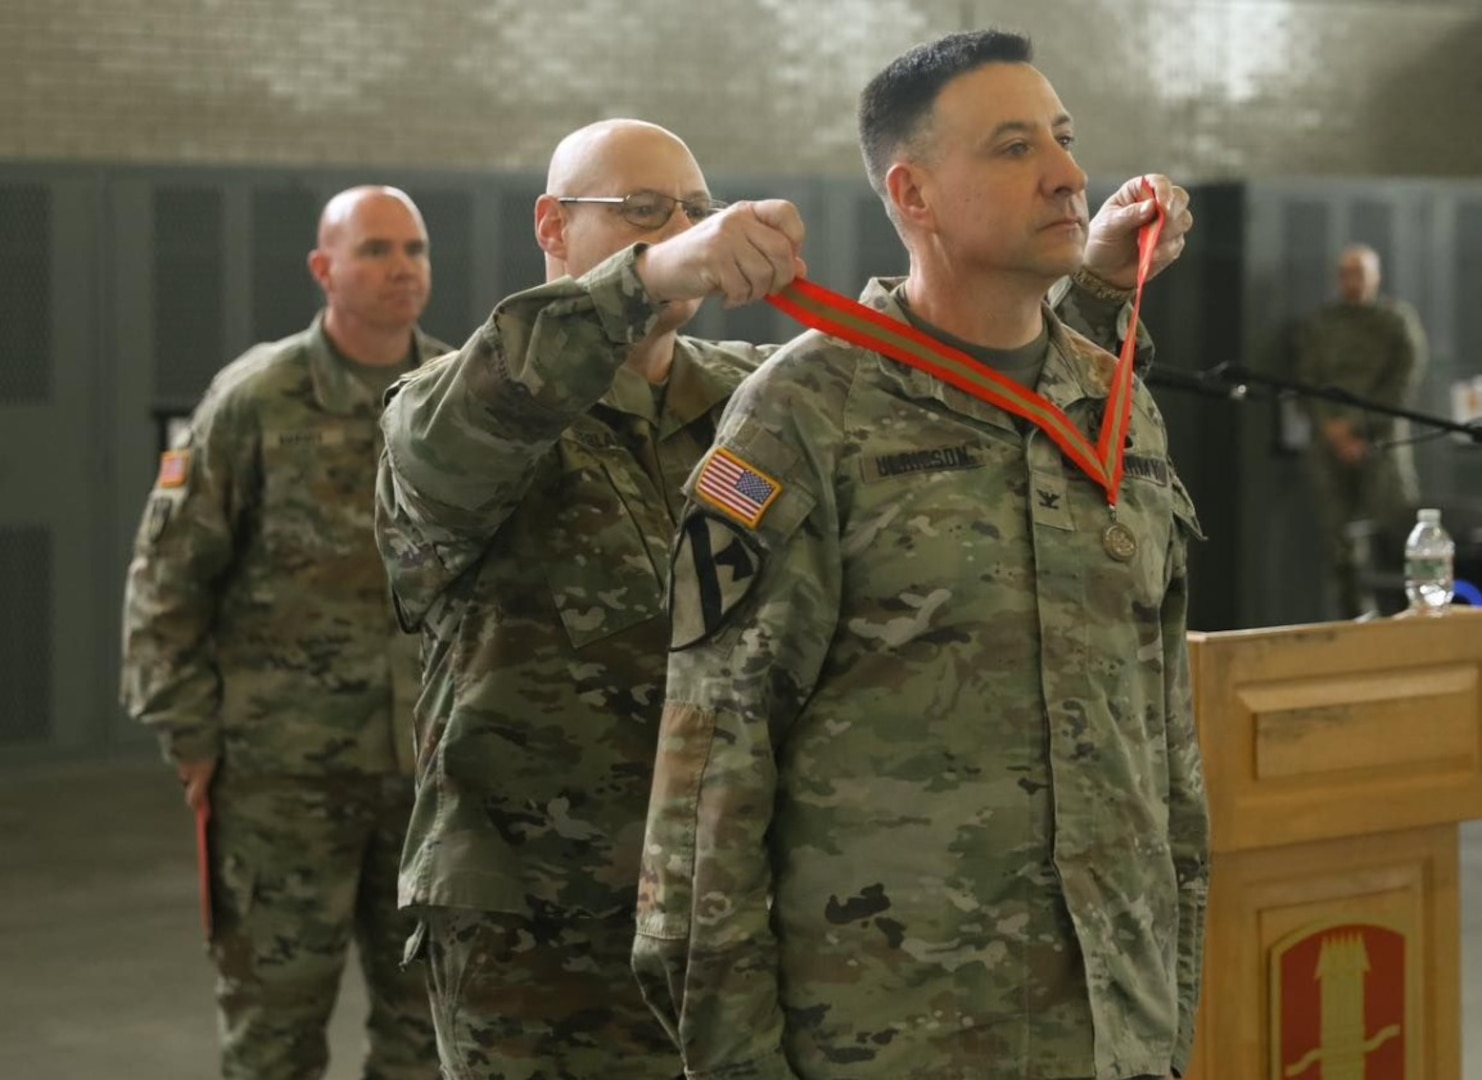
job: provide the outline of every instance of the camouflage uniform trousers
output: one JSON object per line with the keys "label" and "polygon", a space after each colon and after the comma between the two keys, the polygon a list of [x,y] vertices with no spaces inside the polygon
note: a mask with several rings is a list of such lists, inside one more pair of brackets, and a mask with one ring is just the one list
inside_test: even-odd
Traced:
{"label": "camouflage uniform trousers", "polygon": [[634,932],[631,912],[619,919],[555,920],[461,909],[424,909],[424,959],[445,1080],[674,1080],[683,1076],[678,1051],[644,1002],[629,963]]}
{"label": "camouflage uniform trousers", "polygon": [[350,939],[356,942],[370,1002],[365,1080],[437,1080],[436,1045],[426,993],[418,973],[401,970],[401,951],[411,924],[396,908],[396,874],[412,801],[410,780],[234,776],[226,766],[212,789],[213,942],[210,949],[217,968],[218,1025],[222,1043],[222,1075],[228,1080],[316,1080],[324,1075],[329,1057],[325,1029],[333,1009]]}

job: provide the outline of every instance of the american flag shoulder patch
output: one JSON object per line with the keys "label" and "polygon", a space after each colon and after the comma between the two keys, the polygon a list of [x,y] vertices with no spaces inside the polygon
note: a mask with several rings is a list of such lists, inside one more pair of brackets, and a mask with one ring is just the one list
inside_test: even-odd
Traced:
{"label": "american flag shoulder patch", "polygon": [[156,484],[160,488],[176,488],[184,486],[188,480],[190,450],[170,450],[162,454]]}
{"label": "american flag shoulder patch", "polygon": [[783,490],[783,485],[723,447],[717,447],[711,453],[702,468],[695,485],[695,494],[699,499],[749,528],[755,528],[761,521],[767,510]]}

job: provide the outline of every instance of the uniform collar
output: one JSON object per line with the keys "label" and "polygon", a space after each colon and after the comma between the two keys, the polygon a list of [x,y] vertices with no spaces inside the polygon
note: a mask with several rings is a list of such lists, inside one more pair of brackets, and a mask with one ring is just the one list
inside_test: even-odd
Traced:
{"label": "uniform collar", "polygon": [[[1049,332],[1049,346],[1036,391],[1063,411],[1083,399],[1106,399],[1116,359],[1083,337],[1067,329],[1046,302],[1044,313]],[[1013,428],[1013,419],[1001,409],[954,387],[923,371],[875,353],[881,369],[911,396],[936,400],[956,412],[968,414],[999,427]],[[904,284],[905,278],[875,278],[868,283],[861,296],[861,303],[901,322],[908,322],[895,293]]]}
{"label": "uniform collar", "polygon": [[[326,334],[323,326],[325,313],[322,309],[315,317],[309,329],[307,346],[310,376],[315,399],[320,408],[332,415],[346,416],[362,411],[379,412],[380,402],[374,399],[371,390],[358,378]],[[413,328],[412,362],[415,367],[438,355],[443,350],[418,328]]]}
{"label": "uniform collar", "polygon": [[731,365],[712,362],[703,354],[700,342],[682,337],[677,340],[674,366],[671,372],[660,433],[662,438],[682,429],[725,402],[739,385],[740,375]]}
{"label": "uniform collar", "polygon": [[611,390],[600,400],[607,408],[643,419],[656,426],[660,440],[680,430],[725,401],[739,384],[739,377],[723,365],[706,362],[701,343],[684,337],[678,337],[663,399],[662,413],[657,409],[652,386],[643,377],[625,367],[618,368]]}

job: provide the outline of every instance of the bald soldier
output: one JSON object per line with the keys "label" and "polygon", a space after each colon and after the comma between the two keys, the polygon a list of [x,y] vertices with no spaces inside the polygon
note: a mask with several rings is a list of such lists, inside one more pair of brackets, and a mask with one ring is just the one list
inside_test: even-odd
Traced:
{"label": "bald soldier", "polygon": [[395,874],[412,800],[411,704],[419,682],[416,648],[395,626],[372,526],[381,396],[392,381],[447,348],[416,328],[430,291],[428,238],[417,206],[396,188],[359,187],[338,194],[325,206],[308,269],[324,293],[325,307],[305,332],[249,350],[215,377],[179,443],[164,456],[140,526],[125,595],[122,698],[130,713],[154,730],[193,807],[211,808],[213,936],[223,1076],[235,1080],[310,1080],[325,1075],[327,1027],[350,939],[355,940],[370,999],[365,1077],[377,1080],[433,1080],[438,1074],[434,1035],[420,976],[398,969],[408,928],[396,909]]}
{"label": "bald soldier", "polygon": [[[861,301],[881,327],[910,327],[957,350],[959,367],[1039,395],[1014,410],[902,361],[883,330],[874,349],[812,331],[781,348],[734,396],[710,453],[691,477],[672,568],[672,646],[642,868],[634,962],[650,1001],[682,1047],[687,1076],[764,1080],[1162,1080],[1187,1068],[1199,993],[1208,827],[1185,657],[1186,539],[1198,529],[1154,401],[1140,382],[1130,382],[1130,421],[1108,407],[1115,358],[1062,323],[1043,301],[1051,283],[1084,265],[1087,179],[1072,154],[1076,127],[1020,36],[987,31],[951,35],[905,53],[869,82],[860,99],[860,138],[868,173],[911,257],[908,277],[870,282]],[[1106,424],[1126,469],[1115,504],[1063,447],[1096,442]]]}
{"label": "bald soldier", "polygon": [[[546,256],[547,284],[504,299],[462,351],[398,384],[388,404],[376,526],[402,618],[424,634],[427,689],[418,704],[419,783],[401,876],[401,900],[423,919],[410,951],[426,958],[443,1067],[454,1080],[670,1080],[682,1069],[675,1047],[644,1004],[629,969],[634,899],[665,667],[667,561],[685,478],[710,443],[720,412],[738,384],[771,350],[744,343],[699,341],[680,332],[704,295],[739,304],[760,299],[802,270],[803,223],[786,201],[719,204],[684,142],[652,124],[620,119],[582,128],[558,145],[534,213],[535,236]],[[1104,263],[1122,270],[1147,205],[1119,198],[1098,223]],[[1122,293],[1099,299],[1081,288],[1070,295],[1114,328]],[[1182,221],[1159,256],[1161,265],[1178,254]],[[1165,203],[1183,198],[1159,178]]]}
{"label": "bald soldier", "polygon": [[[1353,521],[1399,526],[1418,502],[1418,486],[1407,421],[1339,403],[1309,398],[1306,404],[1315,426],[1309,462],[1341,617],[1350,618],[1379,610],[1373,588],[1363,580],[1363,570],[1344,528]],[[1340,390],[1367,401],[1394,408],[1409,407],[1426,365],[1426,340],[1416,312],[1408,303],[1380,295],[1381,266],[1378,254],[1366,245],[1351,245],[1343,250],[1337,264],[1338,299],[1317,312],[1299,334],[1297,377],[1315,387]]]}

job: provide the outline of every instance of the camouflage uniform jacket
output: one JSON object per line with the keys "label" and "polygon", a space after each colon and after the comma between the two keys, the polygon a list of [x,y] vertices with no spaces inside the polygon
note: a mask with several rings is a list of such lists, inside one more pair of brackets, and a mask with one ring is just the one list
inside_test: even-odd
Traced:
{"label": "camouflage uniform jacket", "polygon": [[[1320,310],[1304,328],[1299,356],[1298,377],[1315,386],[1337,389],[1391,407],[1405,407],[1423,373],[1426,361],[1425,337],[1414,309],[1405,302],[1382,297],[1371,304],[1334,303]],[[1341,416],[1351,420],[1355,430],[1372,438],[1388,438],[1395,420],[1339,403],[1312,399],[1309,408],[1321,418]]]}
{"label": "camouflage uniform jacket", "polygon": [[682,502],[681,483],[710,444],[722,406],[765,354],[754,345],[679,339],[661,405],[646,380],[622,366],[630,346],[651,331],[659,312],[647,299],[629,251],[609,259],[580,280],[564,279],[509,297],[460,352],[399,383],[388,400],[377,524],[381,546],[405,625],[423,627],[427,686],[417,708],[419,787],[400,879],[402,904],[452,906],[525,915],[631,917],[662,693],[667,629],[663,606],[668,550]]}
{"label": "camouflage uniform jacket", "polygon": [[[1409,406],[1427,364],[1427,344],[1415,309],[1403,301],[1381,297],[1371,304],[1333,303],[1318,311],[1300,332],[1297,377],[1311,386],[1340,390],[1381,405],[1402,408]],[[1367,462],[1364,467],[1396,471],[1396,485],[1406,500],[1415,500],[1417,487],[1408,421],[1321,399],[1305,399],[1306,407],[1317,422],[1336,417],[1348,420],[1354,431],[1369,441],[1400,443]],[[1318,439],[1319,448],[1325,452],[1327,445]]]}
{"label": "camouflage uniform jacket", "polygon": [[[372,392],[332,350],[319,316],[306,332],[257,346],[219,372],[192,416],[185,444],[166,454],[139,529],[125,595],[122,698],[130,713],[157,731],[167,759],[176,763],[224,757],[236,774],[315,775],[384,775],[411,770],[410,712],[419,680],[416,649],[396,628],[372,528],[380,407]],[[448,349],[417,331],[414,348],[419,363]]]}
{"label": "camouflage uniform jacket", "polygon": [[[1169,461],[1163,422],[1146,388],[1137,382],[1118,517],[1138,538],[1135,556],[1119,562],[1102,545],[1109,514],[1104,494],[1040,431],[919,371],[813,332],[781,350],[741,389],[722,421],[716,448],[693,476],[672,570],[673,646],[640,885],[635,965],[649,1000],[682,1046],[689,1077],[1128,1079],[1186,1067],[1198,994],[1207,881],[1207,814],[1189,691],[1185,629],[1187,535],[1198,533],[1192,506]],[[1112,358],[1050,317],[1050,347],[1038,388],[1095,441]],[[877,282],[864,300],[899,320],[895,299]]]}
{"label": "camouflage uniform jacket", "polygon": [[[629,347],[650,332],[658,315],[634,270],[637,247],[609,258],[580,279],[552,282],[505,299],[463,350],[404,381],[388,400],[377,522],[380,543],[405,625],[423,630],[427,686],[417,708],[419,784],[399,885],[401,904],[463,907],[534,916],[631,918],[661,706],[669,631],[664,613],[669,552],[690,472],[711,444],[719,415],[735,388],[775,347],[680,338],[661,406],[647,382],[622,366]],[[1089,318],[1099,310],[1076,290]]]}

